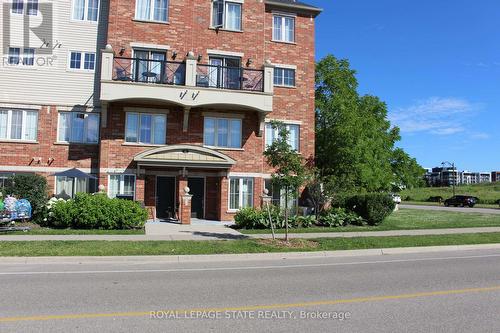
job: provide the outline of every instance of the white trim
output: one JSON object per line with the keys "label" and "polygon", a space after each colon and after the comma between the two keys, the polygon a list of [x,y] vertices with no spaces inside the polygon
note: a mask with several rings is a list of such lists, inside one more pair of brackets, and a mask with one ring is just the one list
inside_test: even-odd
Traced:
{"label": "white trim", "polygon": [[232,113],[216,112],[202,112],[202,116],[204,117],[221,118],[225,118],[244,119],[246,115],[242,114]]}
{"label": "white trim", "polygon": [[141,48],[153,50],[157,50],[166,51],[171,49],[172,48],[168,45],[158,44],[145,43],[137,42],[131,42],[130,45],[131,48]]}
{"label": "white trim", "polygon": [[211,49],[207,49],[207,52],[210,57],[210,55],[215,56],[221,56],[238,57],[242,58],[244,57],[244,53],[240,52],[227,51]]}
{"label": "white trim", "polygon": [[[0,171],[13,172],[32,172],[49,173],[53,173],[65,171],[73,167],[69,166],[65,167],[43,167],[21,166],[10,166],[6,165],[8,166],[0,166]],[[83,172],[88,173],[96,173],[97,170],[93,170],[90,168],[77,168]]]}
{"label": "white trim", "polygon": [[75,105],[73,106],[56,106],[56,111],[59,112],[70,112],[89,113],[101,113],[101,108],[99,107],[85,106],[79,105]]}
{"label": "white trim", "polygon": [[141,113],[152,113],[169,114],[169,109],[152,108],[140,107],[125,107],[123,108],[124,112]]}
{"label": "white trim", "polygon": [[297,14],[295,13],[283,11],[273,10],[271,12],[273,15],[284,16],[297,17]]}
{"label": "white trim", "polygon": [[301,125],[304,123],[301,121],[297,120],[279,119],[270,118],[266,118],[265,121],[265,123],[269,123],[273,121],[276,121],[284,123],[286,126],[286,124],[295,125]]}
{"label": "white trim", "polygon": [[272,175],[270,174],[260,173],[256,173],[238,172],[230,172],[227,177],[230,178],[259,178],[268,179],[272,178]]}
{"label": "white trim", "polygon": [[297,65],[283,64],[276,63],[272,63],[273,66],[279,68],[290,69],[297,70]]}
{"label": "white trim", "polygon": [[33,105],[27,104],[16,104],[0,103],[0,110],[1,108],[10,109],[20,109],[30,111],[41,111],[42,105],[38,105],[34,104]]}

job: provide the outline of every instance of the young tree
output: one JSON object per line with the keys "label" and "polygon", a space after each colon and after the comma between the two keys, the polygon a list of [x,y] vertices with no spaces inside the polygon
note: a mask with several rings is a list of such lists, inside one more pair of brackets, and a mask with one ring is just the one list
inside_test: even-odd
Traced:
{"label": "young tree", "polygon": [[284,209],[285,221],[285,241],[288,241],[289,227],[289,209],[288,204],[291,195],[296,194],[299,189],[305,182],[307,175],[307,169],[304,163],[302,156],[291,147],[288,143],[289,132],[284,124],[280,122],[272,122],[271,125],[273,129],[278,131],[278,136],[270,146],[268,146],[264,153],[267,162],[274,170],[272,177],[273,184],[274,184],[284,191],[284,195],[285,205]]}

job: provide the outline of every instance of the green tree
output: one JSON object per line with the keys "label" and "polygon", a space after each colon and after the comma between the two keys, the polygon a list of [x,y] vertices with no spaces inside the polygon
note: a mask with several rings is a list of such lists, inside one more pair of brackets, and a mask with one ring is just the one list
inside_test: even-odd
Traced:
{"label": "green tree", "polygon": [[283,123],[274,121],[270,125],[278,131],[278,136],[270,146],[268,146],[264,153],[267,162],[274,170],[272,177],[273,183],[283,190],[285,203],[284,211],[285,221],[285,241],[288,241],[289,237],[288,233],[289,227],[289,212],[288,205],[290,196],[296,194],[301,186],[304,184],[307,178],[307,169],[301,155],[293,149],[288,143],[289,132]]}
{"label": "green tree", "polygon": [[395,186],[400,189],[404,188],[408,188],[423,187],[425,184],[424,178],[425,170],[418,163],[415,158],[411,158],[405,151],[400,148],[396,148],[393,152],[391,163],[392,168],[395,179]]}
{"label": "green tree", "polygon": [[393,127],[388,119],[387,105],[377,97],[369,95],[361,96],[357,93],[358,85],[355,71],[351,69],[348,60],[338,60],[332,55],[328,55],[317,64],[316,79],[316,146],[317,166],[320,170],[321,176],[326,182],[326,188],[329,193],[350,192],[367,192],[386,191],[392,189],[393,185],[403,179],[407,182],[411,179],[415,169],[406,173],[403,168],[398,168],[400,159],[395,159],[395,154],[400,157],[400,153],[395,147],[395,143],[400,140],[399,128]]}

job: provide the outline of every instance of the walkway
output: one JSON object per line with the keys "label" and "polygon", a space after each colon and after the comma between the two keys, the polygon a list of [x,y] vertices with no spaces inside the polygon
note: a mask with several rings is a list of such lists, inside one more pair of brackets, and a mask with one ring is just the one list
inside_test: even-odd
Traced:
{"label": "walkway", "polygon": [[[171,231],[162,235],[28,235],[0,235],[0,241],[104,241],[160,241],[183,240],[232,240],[250,238],[272,238],[270,232],[265,234],[244,235],[233,229],[222,226],[189,226],[176,225],[169,226]],[[300,238],[304,239],[315,238],[342,238],[365,237],[400,236],[434,235],[455,234],[464,234],[483,233],[500,232],[500,227],[481,227],[479,228],[428,229],[416,230],[369,231],[363,232],[336,232],[314,233],[291,233],[289,238]],[[277,237],[282,238],[284,234],[278,234]]]}
{"label": "walkway", "polygon": [[500,214],[500,209],[492,208],[482,208],[452,207],[424,205],[401,204],[399,207],[402,209],[413,209],[420,210],[443,211],[455,212],[468,213],[473,213],[494,214]]}

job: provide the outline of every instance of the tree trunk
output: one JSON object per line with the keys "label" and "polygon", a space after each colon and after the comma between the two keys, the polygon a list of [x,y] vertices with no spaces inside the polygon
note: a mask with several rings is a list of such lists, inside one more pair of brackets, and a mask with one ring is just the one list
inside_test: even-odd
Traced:
{"label": "tree trunk", "polygon": [[288,230],[288,207],[289,189],[287,185],[285,188],[285,240],[287,243],[289,239]]}
{"label": "tree trunk", "polygon": [[267,203],[266,206],[267,206],[267,210],[270,223],[272,234],[272,239],[275,240],[275,235],[274,226],[269,205],[269,203]]}

